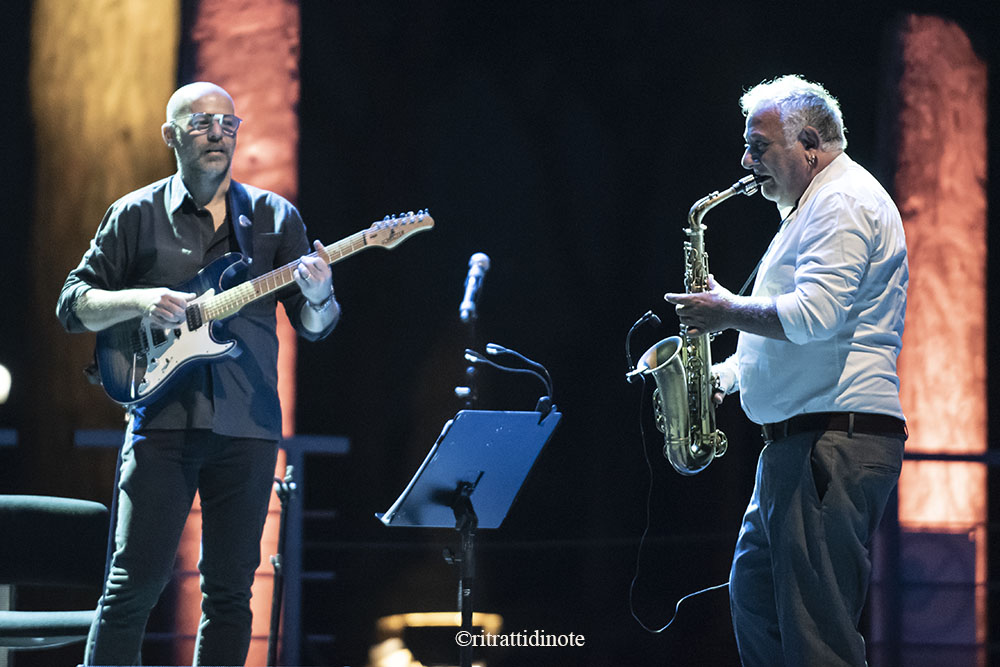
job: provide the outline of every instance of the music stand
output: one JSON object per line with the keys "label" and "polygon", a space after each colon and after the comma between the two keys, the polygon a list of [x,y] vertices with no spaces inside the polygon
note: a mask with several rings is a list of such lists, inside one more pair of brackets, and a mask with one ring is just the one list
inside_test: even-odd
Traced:
{"label": "music stand", "polygon": [[[540,452],[548,441],[562,415],[553,409],[547,413],[527,412],[462,410],[449,420],[404,491],[387,511],[375,515],[384,525],[432,528],[453,528],[461,533],[461,554],[446,557],[449,561],[460,565],[458,603],[463,631],[472,632],[473,585],[475,577],[474,536],[477,529],[495,529],[500,527]],[[470,644],[459,648],[461,667],[470,667],[472,648]]]}

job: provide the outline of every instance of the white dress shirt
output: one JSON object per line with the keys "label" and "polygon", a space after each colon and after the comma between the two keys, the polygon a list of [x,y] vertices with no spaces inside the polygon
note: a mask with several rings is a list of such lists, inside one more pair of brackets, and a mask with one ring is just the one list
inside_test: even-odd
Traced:
{"label": "white dress shirt", "polygon": [[751,294],[773,297],[787,341],[740,332],[736,354],[715,367],[726,393],[740,391],[742,407],[751,420],[758,423],[778,422],[803,413],[828,412],[860,412],[885,414],[904,419],[898,395],[899,382],[895,366],[903,331],[908,274],[905,238],[900,215],[888,194],[871,174],[843,153],[812,179],[794,211],[778,210],[786,218],[765,254]]}

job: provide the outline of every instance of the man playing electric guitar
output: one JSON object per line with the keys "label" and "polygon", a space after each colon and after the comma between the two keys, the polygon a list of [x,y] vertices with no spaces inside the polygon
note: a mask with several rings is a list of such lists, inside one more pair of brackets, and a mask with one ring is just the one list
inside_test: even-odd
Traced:
{"label": "man playing electric guitar", "polygon": [[149,401],[129,407],[129,425],[121,455],[115,550],[85,654],[87,665],[137,664],[146,620],[171,574],[179,538],[196,490],[200,492],[203,514],[202,558],[199,564],[203,599],[194,665],[242,665],[250,642],[250,589],[259,559],[259,544],[272,483],[282,420],[277,392],[276,300],[281,300],[293,326],[305,338],[316,341],[331,333],[341,312],[334,296],[331,273],[318,240],[311,255],[305,228],[295,207],[277,194],[232,181],[230,171],[240,122],[229,93],[212,83],[198,82],[179,88],[168,102],[161,136],[177,157],[177,173],[123,197],[110,207],[80,265],[69,274],[59,299],[57,314],[68,331],[100,331],[134,318],[147,318],[150,330],[180,330],[196,292],[173,290],[226,253],[239,252],[250,260],[250,279],[291,263],[298,289],[280,290],[253,303],[219,325],[239,347],[240,355],[189,367]]}

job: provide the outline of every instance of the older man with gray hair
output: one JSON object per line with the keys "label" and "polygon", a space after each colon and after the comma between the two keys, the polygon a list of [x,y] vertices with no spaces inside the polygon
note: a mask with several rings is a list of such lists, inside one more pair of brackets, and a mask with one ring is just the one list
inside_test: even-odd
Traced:
{"label": "older man with gray hair", "polygon": [[750,296],[735,295],[713,281],[709,292],[665,295],[693,333],[735,329],[740,332],[736,354],[713,368],[720,380],[716,401],[737,390],[748,418],[761,425],[766,444],[758,461],[755,485],[737,542],[730,579],[731,612],[741,659],[746,666],[866,665],[864,641],[857,628],[867,592],[871,567],[869,545],[901,468],[906,429],[899,398],[896,361],[901,345],[908,279],[905,238],[898,210],[878,181],[844,152],[847,144],[839,102],[821,86],[790,74],[759,85],[746,92],[740,101],[746,120],[742,166],[757,175],[763,196],[777,205],[782,224],[764,255]]}

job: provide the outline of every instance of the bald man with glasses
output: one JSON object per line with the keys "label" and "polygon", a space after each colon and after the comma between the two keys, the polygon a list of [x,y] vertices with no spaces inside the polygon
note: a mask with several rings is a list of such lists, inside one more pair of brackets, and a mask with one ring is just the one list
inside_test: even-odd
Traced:
{"label": "bald man with glasses", "polygon": [[277,194],[233,181],[231,166],[241,122],[229,93],[215,84],[200,81],[180,88],[170,97],[160,134],[177,159],[177,173],[122,197],[110,207],[79,266],[68,274],[56,311],[68,332],[99,331],[134,318],[147,318],[153,328],[172,330],[185,321],[187,305],[198,294],[177,288],[226,253],[239,252],[249,259],[248,280],[292,262],[298,290],[285,290],[258,300],[224,323],[226,337],[236,340],[241,354],[208,364],[190,367],[148,401],[128,408],[128,426],[120,457],[114,549],[86,651],[86,665],[137,665],[147,618],[171,576],[179,539],[196,491],[200,494],[203,532],[200,563],[202,608],[193,665],[242,665],[246,659],[251,632],[250,589],[260,556],[260,543],[273,477],[282,417],[277,392],[276,302],[280,299],[294,328],[309,341],[325,338],[339,321],[340,308],[334,295],[330,266],[310,253],[306,230],[296,207]]}

